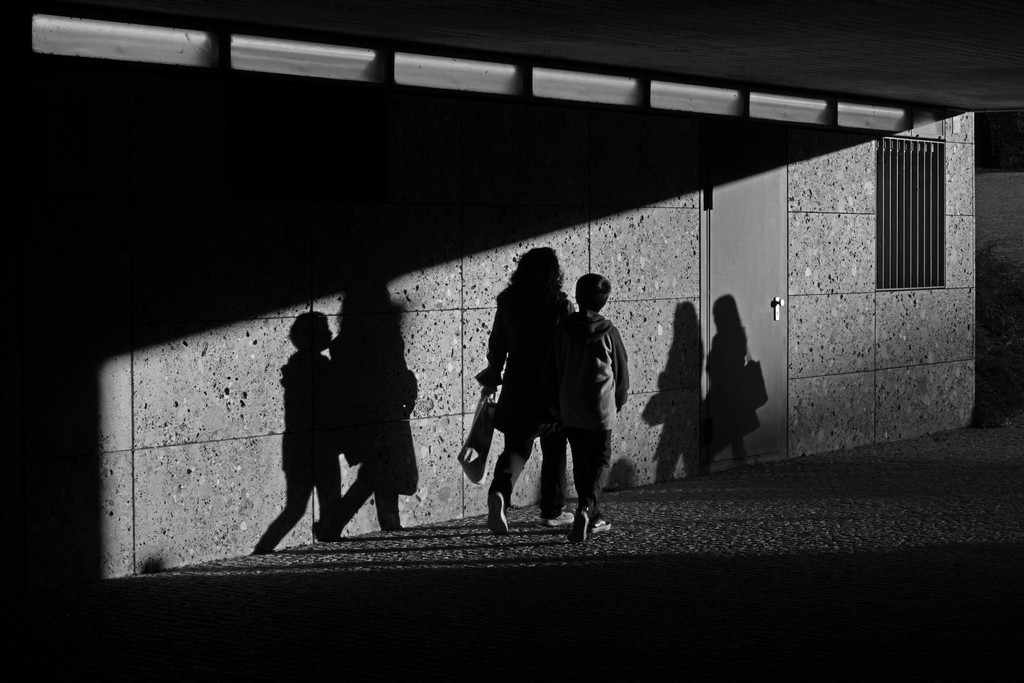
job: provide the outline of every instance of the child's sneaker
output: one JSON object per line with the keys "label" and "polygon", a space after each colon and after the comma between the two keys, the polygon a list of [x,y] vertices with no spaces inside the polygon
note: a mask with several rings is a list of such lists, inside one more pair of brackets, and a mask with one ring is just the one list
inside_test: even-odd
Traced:
{"label": "child's sneaker", "polygon": [[488,497],[488,512],[487,527],[494,533],[500,535],[506,535],[510,532],[506,515],[503,496],[500,492],[495,492]]}
{"label": "child's sneaker", "polygon": [[574,521],[574,515],[568,511],[564,511],[555,517],[541,517],[540,525],[548,527],[557,527],[569,525]]}
{"label": "child's sneaker", "polygon": [[611,523],[606,519],[601,516],[589,523],[588,529],[588,533],[593,534],[608,531],[611,527]]}
{"label": "child's sneaker", "polygon": [[586,541],[589,522],[589,517],[587,511],[581,510],[576,513],[573,524],[568,536],[568,540],[575,543]]}

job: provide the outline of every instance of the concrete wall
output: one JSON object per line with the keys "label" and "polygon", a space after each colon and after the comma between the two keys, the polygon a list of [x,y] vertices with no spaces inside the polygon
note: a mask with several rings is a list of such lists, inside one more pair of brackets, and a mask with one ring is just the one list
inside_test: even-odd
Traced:
{"label": "concrete wall", "polygon": [[[6,590],[135,573],[250,552],[284,507],[290,481],[300,514],[284,530],[280,546],[309,543],[318,502],[296,485],[330,460],[340,463],[340,485],[353,515],[345,535],[378,530],[392,503],[405,527],[485,512],[485,488],[466,484],[454,459],[473,409],[495,297],[510,276],[514,257],[535,245],[553,245],[563,261],[568,287],[587,270],[605,273],[616,287],[607,312],[623,333],[633,372],[632,395],[617,432],[611,485],[632,486],[687,476],[697,471],[703,353],[701,344],[697,119],[569,107],[281,85],[170,72],[36,67],[25,87],[22,201],[15,202],[18,241],[4,265],[4,283],[20,302],[4,320],[4,426],[19,436],[6,462],[3,522],[11,532],[10,561],[4,563]],[[973,295],[971,121],[965,117],[949,132],[949,286],[945,292],[873,293],[874,158],[868,138],[793,130],[790,178],[790,455],[893,439],[966,424],[971,405]],[[304,312],[327,315],[337,360],[329,387],[307,366],[298,385],[282,371],[311,332]],[[512,501],[526,506],[536,499],[540,458],[532,459]],[[379,470],[375,483],[357,479],[369,462]]]}
{"label": "concrete wall", "polygon": [[851,134],[798,131],[791,132],[789,251],[789,373],[790,455],[795,456],[907,438],[969,424],[974,401],[974,163],[973,116],[969,114],[946,119],[946,288],[939,289],[875,292],[875,151],[872,139]]}

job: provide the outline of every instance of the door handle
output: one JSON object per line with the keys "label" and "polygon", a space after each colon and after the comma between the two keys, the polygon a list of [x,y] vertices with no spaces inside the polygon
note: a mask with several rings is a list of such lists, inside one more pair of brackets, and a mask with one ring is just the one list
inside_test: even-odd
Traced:
{"label": "door handle", "polygon": [[779,321],[781,313],[781,308],[785,306],[785,300],[779,297],[774,297],[770,304],[773,310],[773,317],[774,321]]}

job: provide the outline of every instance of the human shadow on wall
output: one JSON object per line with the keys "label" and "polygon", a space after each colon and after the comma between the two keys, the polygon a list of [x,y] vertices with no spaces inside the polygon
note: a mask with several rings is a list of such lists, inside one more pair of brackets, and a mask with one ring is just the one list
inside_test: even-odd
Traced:
{"label": "human shadow on wall", "polygon": [[748,351],[748,339],[740,318],[736,302],[732,295],[724,295],[714,302],[712,309],[715,331],[707,357],[708,388],[703,413],[708,421],[704,429],[709,446],[708,459],[730,447],[733,460],[740,462],[746,460],[747,452],[744,439],[761,425],[756,413],[758,388],[752,381],[747,369]]}
{"label": "human shadow on wall", "polygon": [[339,517],[340,499],[340,469],[336,455],[325,447],[329,443],[317,439],[311,428],[314,408],[314,387],[332,376],[331,363],[324,354],[331,342],[331,332],[326,315],[315,312],[299,314],[291,328],[289,337],[297,349],[281,369],[282,376],[285,428],[282,440],[282,467],[286,480],[286,498],[284,508],[266,530],[253,551],[258,554],[271,552],[295,526],[304,515],[314,488],[320,505],[320,525],[330,524]]}
{"label": "human shadow on wall", "polygon": [[656,482],[670,481],[677,478],[679,462],[683,460],[684,472],[691,473],[697,465],[699,460],[699,448],[693,448],[687,453],[687,446],[696,446],[687,432],[687,427],[693,419],[692,412],[688,405],[681,401],[681,392],[672,390],[691,389],[700,386],[701,365],[703,361],[703,346],[697,312],[693,302],[678,303],[674,314],[672,343],[665,366],[658,378],[658,392],[653,395],[643,410],[642,416],[645,423],[652,426],[662,425],[654,456]]}
{"label": "human shadow on wall", "polygon": [[[409,420],[417,395],[416,377],[405,364],[399,318],[383,287],[349,292],[344,301],[383,310],[382,304],[394,310],[373,314],[372,335],[368,333],[366,316],[339,315],[339,333],[332,339],[327,316],[316,311],[298,316],[290,336],[297,349],[282,369],[286,426],[282,446],[282,466],[286,479],[285,507],[264,533],[253,552],[270,553],[304,516],[314,487],[317,493],[318,518],[313,524],[314,538],[319,541],[339,540],[344,529],[368,501],[372,501],[381,530],[401,529],[398,495],[412,495],[419,481]],[[344,457],[349,468],[358,468],[357,476],[343,495],[340,457]],[[360,301],[365,295],[374,301]]]}
{"label": "human shadow on wall", "polygon": [[[60,365],[25,356],[25,372],[60,371],[83,379],[55,394],[44,383],[24,383],[30,400],[22,401],[18,381],[7,382],[8,400],[24,410],[21,449],[52,453],[64,469],[42,484],[35,474],[23,476],[18,499],[36,500],[39,490],[73,492],[47,507],[52,519],[32,521],[53,545],[32,552],[33,570],[17,567],[34,580],[104,577],[114,540],[100,522],[108,516],[81,511],[106,509],[105,483],[82,461],[62,457],[106,448],[100,414],[109,409],[96,380],[98,369],[122,354],[181,341],[181,322],[195,323],[194,333],[271,315],[309,301],[307,243],[295,238],[303,223],[294,201],[408,202],[398,207],[411,214],[409,235],[428,235],[416,249],[352,250],[353,258],[389,268],[387,278],[450,262],[461,256],[461,235],[448,229],[459,221],[437,221],[437,231],[425,231],[432,213],[508,210],[551,205],[552,222],[522,219],[516,232],[487,227],[479,244],[469,242],[476,229],[466,232],[466,256],[596,221],[628,207],[647,207],[697,191],[697,119],[542,105],[475,101],[324,85],[316,79],[283,82],[277,77],[218,79],[176,72],[131,75],[98,61],[69,66],[50,61],[17,82],[24,135],[14,145],[19,187],[12,210],[25,216],[25,236],[41,242],[25,252],[34,277],[24,286],[26,311],[40,311],[57,296],[88,318],[80,322],[96,340],[95,351],[64,356]],[[792,162],[830,153],[871,140],[859,134],[804,130],[793,136]],[[131,296],[131,335],[119,326],[97,327],[97,307]],[[65,204],[80,223],[43,238],[39,207]],[[162,488],[136,490],[136,508],[123,508],[124,520],[153,513]],[[111,244],[95,236],[123,226],[125,259],[111,262]],[[353,240],[374,230],[343,232],[343,248],[326,254],[331,260],[344,256]],[[333,281],[313,281],[315,300],[338,293]],[[107,206],[132,207],[123,219],[111,220]],[[67,432],[68,423],[89,421],[81,434]],[[103,262],[106,278],[86,271],[94,262]],[[145,530],[136,524],[136,551],[142,552]],[[18,502],[17,522],[24,537],[26,513]],[[213,245],[230,245],[231,261]],[[169,403],[158,406],[170,420],[174,416]],[[33,337],[25,336],[25,350],[34,349]]]}
{"label": "human shadow on wall", "polygon": [[[336,518],[321,522],[313,528],[318,541],[336,540],[368,500],[376,509],[376,517],[381,530],[388,531],[402,529],[398,496],[415,494],[418,486],[418,472],[409,418],[416,403],[418,391],[416,375],[407,367],[401,325],[400,308],[393,303],[383,282],[358,285],[346,290],[340,315],[339,332],[329,345],[331,360],[330,386],[324,388],[325,400],[316,411],[320,424],[326,427],[340,423],[354,426],[325,430],[322,435],[334,453],[343,455],[350,467],[359,467],[356,479],[341,497]],[[372,314],[345,314],[345,308],[378,311]]]}

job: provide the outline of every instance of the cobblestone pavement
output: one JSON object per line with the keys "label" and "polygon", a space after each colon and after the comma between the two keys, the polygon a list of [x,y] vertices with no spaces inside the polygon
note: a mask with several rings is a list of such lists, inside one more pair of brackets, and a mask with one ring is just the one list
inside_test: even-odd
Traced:
{"label": "cobblestone pavement", "polygon": [[536,526],[532,508],[511,511],[512,535],[495,537],[475,518],[213,563],[30,596],[8,606],[5,622],[17,632],[6,639],[16,667],[25,666],[31,677],[95,680],[284,680],[319,677],[355,680],[451,679],[456,680],[743,680],[782,676],[795,680],[1019,680],[1024,642],[1024,429],[958,430],[911,441],[802,458],[606,495],[606,512],[615,527],[581,544],[568,544],[565,533]]}

